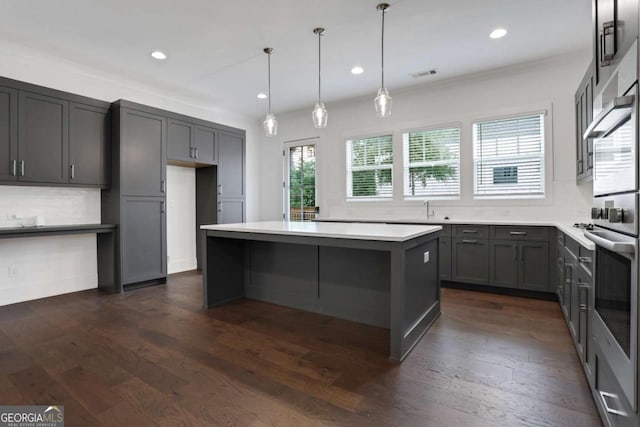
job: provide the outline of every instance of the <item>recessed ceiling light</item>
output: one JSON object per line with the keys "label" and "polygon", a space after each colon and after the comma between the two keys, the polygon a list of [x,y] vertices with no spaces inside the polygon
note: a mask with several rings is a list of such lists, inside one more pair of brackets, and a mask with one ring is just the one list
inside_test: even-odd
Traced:
{"label": "recessed ceiling light", "polygon": [[259,93],[257,96],[258,99],[266,99],[267,97],[268,96],[264,93]]}
{"label": "recessed ceiling light", "polygon": [[167,56],[164,52],[157,50],[151,52],[151,56],[155,59],[160,60],[164,60],[168,57]]}
{"label": "recessed ceiling light", "polygon": [[351,73],[355,75],[363,74],[364,70],[362,67],[358,66],[355,66],[351,69]]}
{"label": "recessed ceiling light", "polygon": [[503,37],[507,34],[507,30],[502,28],[496,28],[489,35],[491,39],[498,39]]}

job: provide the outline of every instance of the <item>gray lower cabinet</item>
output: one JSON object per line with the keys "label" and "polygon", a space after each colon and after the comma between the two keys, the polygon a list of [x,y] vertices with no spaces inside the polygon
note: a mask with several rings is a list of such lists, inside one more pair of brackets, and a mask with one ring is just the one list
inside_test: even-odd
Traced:
{"label": "gray lower cabinet", "polygon": [[69,139],[69,183],[86,186],[99,186],[104,188],[110,186],[111,166],[111,127],[110,112],[108,108],[104,108],[76,103],[71,103],[69,125],[70,132]]}
{"label": "gray lower cabinet", "polygon": [[164,197],[126,197],[121,200],[122,217],[120,234],[121,242],[120,260],[122,267],[122,284],[124,285],[158,279],[165,278],[167,273],[166,240],[166,209]]}
{"label": "gray lower cabinet", "polygon": [[218,210],[217,223],[220,224],[235,223],[239,223],[244,222],[245,203],[245,199],[218,199]]}
{"label": "gray lower cabinet", "polygon": [[492,240],[490,243],[490,283],[492,286],[512,288],[518,287],[519,275],[518,248],[519,242],[500,240]]}
{"label": "gray lower cabinet", "polygon": [[37,183],[68,183],[68,134],[69,102],[53,97],[24,91],[20,91],[18,106],[18,170],[19,180]]}
{"label": "gray lower cabinet", "polygon": [[451,237],[445,237],[441,236],[439,239],[439,272],[441,280],[451,280],[452,251],[451,245],[452,241]]}
{"label": "gray lower cabinet", "polygon": [[458,282],[483,285],[489,284],[489,241],[484,239],[467,238],[453,237],[452,262],[452,280]]}
{"label": "gray lower cabinet", "polygon": [[17,181],[18,143],[18,94],[17,90],[0,86],[0,181],[5,182]]}
{"label": "gray lower cabinet", "polygon": [[164,196],[166,188],[166,118],[153,114],[128,108],[120,108],[119,126],[120,150],[119,162],[120,172],[120,190],[122,195],[133,196]]}
{"label": "gray lower cabinet", "polygon": [[518,287],[522,289],[538,291],[544,292],[549,290],[549,242],[521,242],[518,244],[519,264],[519,274]]}

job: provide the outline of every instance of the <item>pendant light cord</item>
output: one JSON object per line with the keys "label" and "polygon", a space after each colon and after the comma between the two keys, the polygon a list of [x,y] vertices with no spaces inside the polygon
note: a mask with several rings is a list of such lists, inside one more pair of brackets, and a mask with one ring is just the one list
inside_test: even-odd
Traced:
{"label": "pendant light cord", "polygon": [[321,39],[322,33],[318,31],[318,103],[321,103]]}
{"label": "pendant light cord", "polygon": [[268,102],[269,114],[271,114],[271,81],[270,68],[270,64],[271,52],[268,52]]}
{"label": "pendant light cord", "polygon": [[382,9],[382,22],[381,43],[381,87],[384,88],[384,37],[385,21],[385,17],[386,9]]}

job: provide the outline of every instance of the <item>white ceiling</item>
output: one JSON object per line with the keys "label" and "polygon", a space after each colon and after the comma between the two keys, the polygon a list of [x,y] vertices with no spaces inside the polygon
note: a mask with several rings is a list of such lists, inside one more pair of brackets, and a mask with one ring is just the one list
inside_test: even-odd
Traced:
{"label": "white ceiling", "polygon": [[[272,100],[274,113],[313,106],[317,89],[317,39],[311,30],[318,25],[327,29],[323,41],[323,97],[329,109],[332,101],[369,94],[373,97],[380,84],[380,12],[376,11],[377,0],[125,0],[3,0],[0,4],[0,37],[86,65],[152,85],[166,93],[207,103],[252,116],[260,116],[266,112],[266,101],[256,99],[256,93],[266,90],[266,56],[261,50],[267,46],[275,48],[272,59]],[[581,0],[392,0],[386,19],[385,80],[391,94],[398,88],[590,48],[591,1]],[[431,68],[439,70],[437,77],[414,79],[408,75]],[[496,27],[508,28],[509,34],[502,39],[492,41],[487,35]],[[152,59],[149,54],[154,48],[166,52],[169,57],[164,63]],[[349,71],[356,64],[365,68],[364,74],[354,77]]]}

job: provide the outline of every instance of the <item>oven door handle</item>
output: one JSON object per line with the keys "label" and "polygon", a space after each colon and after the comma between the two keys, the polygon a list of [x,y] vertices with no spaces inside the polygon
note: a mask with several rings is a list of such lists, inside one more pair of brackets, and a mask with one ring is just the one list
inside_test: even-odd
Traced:
{"label": "oven door handle", "polygon": [[632,253],[632,254],[636,252],[635,244],[626,242],[617,242],[606,239],[588,231],[584,231],[585,237],[597,245],[614,252],[621,253]]}
{"label": "oven door handle", "polygon": [[631,116],[635,102],[635,95],[628,95],[614,98],[593,120],[586,130],[583,136],[584,139],[593,138],[602,138],[609,135],[619,127]]}

